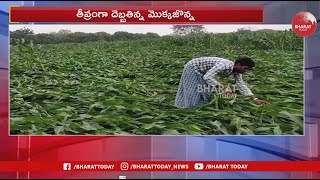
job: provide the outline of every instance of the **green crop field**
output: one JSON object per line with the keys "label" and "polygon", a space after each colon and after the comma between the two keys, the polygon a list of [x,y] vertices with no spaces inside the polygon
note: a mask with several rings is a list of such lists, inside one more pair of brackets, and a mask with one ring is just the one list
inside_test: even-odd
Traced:
{"label": "green crop field", "polygon": [[[30,45],[22,43],[11,47],[10,68],[10,106],[11,110],[10,128],[11,134],[34,134],[41,135],[52,134],[135,135],[302,135],[304,131],[303,112],[303,39],[298,37],[291,31],[284,32],[266,32],[236,33],[171,37],[170,36],[148,39],[106,42],[102,41],[83,43],[69,43],[49,45]],[[270,102],[271,106],[261,107],[239,93],[235,100],[212,95],[211,102],[203,106],[190,109],[178,109],[173,106],[181,74],[185,63],[195,57],[208,56],[217,56],[233,60],[242,55],[251,56],[256,60],[256,69],[242,77],[257,96]],[[233,78],[220,80],[232,83]]]}

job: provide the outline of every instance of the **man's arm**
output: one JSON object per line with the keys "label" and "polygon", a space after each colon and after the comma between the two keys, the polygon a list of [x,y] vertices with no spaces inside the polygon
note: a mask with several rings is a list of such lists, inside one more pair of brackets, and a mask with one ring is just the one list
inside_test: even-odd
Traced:
{"label": "man's arm", "polygon": [[250,88],[248,88],[246,84],[243,80],[242,78],[242,74],[238,73],[234,75],[236,82],[236,83],[238,86],[242,94],[246,96],[250,96],[252,99],[256,98],[252,92],[251,92]]}
{"label": "man's arm", "polygon": [[224,86],[218,82],[215,78],[216,75],[226,69],[226,65],[223,63],[218,63],[210,69],[203,77],[203,78],[207,83],[208,84],[214,87],[220,86]]}
{"label": "man's arm", "polygon": [[257,103],[263,105],[270,105],[270,103],[266,101],[259,99],[254,95],[243,80],[242,78],[242,74],[237,73],[234,77],[235,77],[236,83],[237,84],[239,88],[243,95],[248,96]]}

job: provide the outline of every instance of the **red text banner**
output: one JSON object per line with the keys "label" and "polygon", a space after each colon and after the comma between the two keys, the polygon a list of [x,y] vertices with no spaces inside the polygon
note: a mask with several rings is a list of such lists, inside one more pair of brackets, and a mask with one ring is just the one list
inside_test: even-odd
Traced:
{"label": "red text banner", "polygon": [[79,7],[10,7],[10,23],[25,23],[29,22],[36,23],[98,23],[121,24],[203,24],[226,23],[259,23],[263,22],[263,9],[258,7],[236,7],[214,8],[160,8],[129,8],[131,9],[123,8],[111,8]]}

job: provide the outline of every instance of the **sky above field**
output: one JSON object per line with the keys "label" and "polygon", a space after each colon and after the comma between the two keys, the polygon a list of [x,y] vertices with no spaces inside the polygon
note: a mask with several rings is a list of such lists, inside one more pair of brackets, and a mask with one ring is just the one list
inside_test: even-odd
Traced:
{"label": "sky above field", "polygon": [[[82,32],[89,33],[102,32],[106,32],[112,34],[118,31],[125,31],[131,33],[142,33],[144,34],[149,32],[156,33],[160,35],[165,35],[172,34],[173,32],[170,25],[127,25],[129,24],[123,25],[82,25],[84,24],[78,25],[32,25],[34,24],[27,25],[10,25],[10,31],[14,31],[18,29],[27,28],[32,29],[36,33],[44,33],[57,32],[62,29],[66,30],[70,30],[73,32]],[[263,29],[284,30],[292,28],[290,24],[286,25],[205,25],[206,31],[210,33],[224,33],[237,31],[240,28],[244,28],[249,29],[253,31]]]}

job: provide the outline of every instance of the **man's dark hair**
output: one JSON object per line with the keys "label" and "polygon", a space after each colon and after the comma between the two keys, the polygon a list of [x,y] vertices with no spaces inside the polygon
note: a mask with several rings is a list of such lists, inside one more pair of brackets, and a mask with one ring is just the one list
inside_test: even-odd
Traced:
{"label": "man's dark hair", "polygon": [[255,63],[251,58],[247,57],[240,57],[242,58],[238,58],[235,62],[235,64],[239,64],[238,63],[242,66],[248,66],[249,68],[253,68],[255,67]]}

